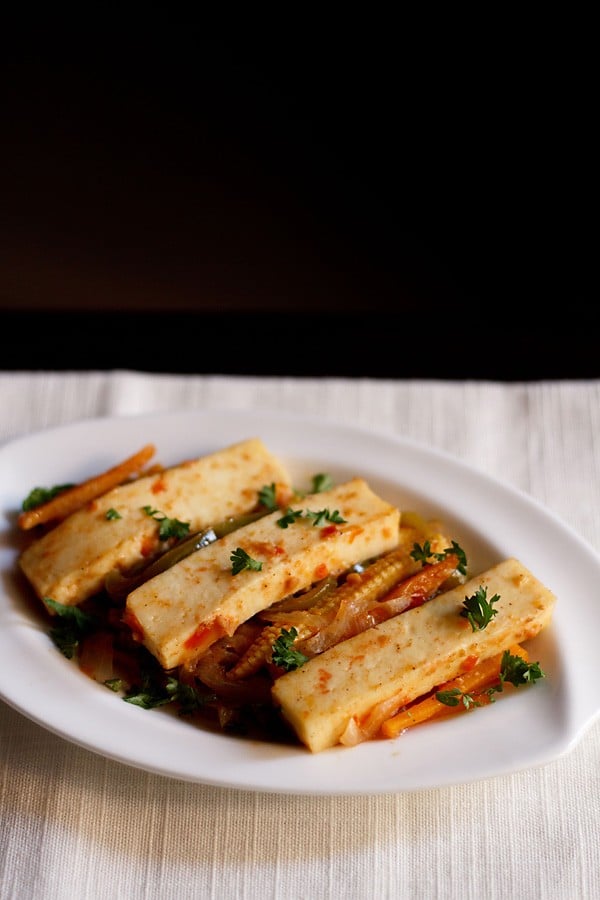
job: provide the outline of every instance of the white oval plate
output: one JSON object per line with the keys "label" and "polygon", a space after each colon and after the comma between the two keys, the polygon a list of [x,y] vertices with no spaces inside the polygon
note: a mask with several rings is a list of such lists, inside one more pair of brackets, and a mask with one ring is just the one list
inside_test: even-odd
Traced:
{"label": "white oval plate", "polygon": [[[295,794],[369,794],[413,790],[473,781],[547,763],[570,751],[600,712],[600,667],[595,624],[599,613],[600,558],[572,530],[527,496],[441,452],[405,440],[298,415],[243,411],[182,411],[141,416],[93,419],[27,436],[0,447],[0,697],[28,718],[66,739],[116,761],[170,777],[219,786]],[[548,677],[534,686],[501,696],[495,704],[452,719],[417,727],[392,740],[375,741],[352,748],[339,747],[314,755],[304,748],[266,743],[211,733],[162,709],[146,711],[131,705],[85,676],[52,645],[37,603],[17,572],[16,516],[22,500],[33,486],[78,481],[109,467],[150,441],[155,443],[159,462],[170,465],[256,435],[288,464],[295,485],[307,488],[312,475],[326,470],[338,481],[361,474],[381,496],[403,508],[441,517],[466,552],[473,574],[509,556],[517,556],[558,597],[552,626],[530,644],[532,660],[539,661]]]}

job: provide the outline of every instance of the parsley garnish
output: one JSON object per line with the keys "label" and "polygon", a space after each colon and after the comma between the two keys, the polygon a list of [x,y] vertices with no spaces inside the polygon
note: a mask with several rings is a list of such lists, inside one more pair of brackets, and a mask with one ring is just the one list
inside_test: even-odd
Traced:
{"label": "parsley garnish", "polygon": [[162,670],[156,661],[147,654],[143,657],[139,659],[140,667],[137,681],[128,683],[119,678],[115,678],[104,682],[107,687],[114,691],[123,691],[125,702],[146,709],[152,709],[172,703],[178,706],[179,716],[189,715],[216,698],[213,692],[200,693],[192,684],[185,684]]}
{"label": "parsley garnish", "polygon": [[279,507],[276,499],[276,483],[272,483],[269,485],[264,485],[258,493],[258,498],[261,505],[272,511],[276,510]]}
{"label": "parsley garnish", "polygon": [[293,489],[296,497],[302,499],[309,493],[317,493],[329,490],[333,487],[334,483],[330,475],[326,473],[319,473],[312,476],[312,487],[310,491],[303,490],[298,488]]}
{"label": "parsley garnish", "polygon": [[297,650],[293,649],[293,645],[298,633],[296,628],[292,627],[289,631],[282,629],[280,635],[274,642],[272,648],[272,662],[277,666],[284,669],[286,671],[290,671],[303,665],[309,658]]}
{"label": "parsley garnish", "polygon": [[59,603],[48,596],[43,599],[45,606],[54,611],[60,622],[50,629],[50,637],[56,646],[66,658],[72,659],[76,652],[81,639],[93,629],[97,623],[96,619],[76,606],[70,606]]}
{"label": "parsley garnish", "polygon": [[[417,562],[421,562],[424,566],[428,561],[433,555],[431,549],[431,545],[429,540],[426,540],[422,546],[418,543],[414,543],[410,556]],[[436,554],[437,557],[440,554]]]}
{"label": "parsley garnish", "polygon": [[149,504],[141,508],[145,513],[153,518],[160,523],[159,528],[159,537],[162,542],[170,538],[175,538],[180,539],[186,536],[189,532],[190,524],[179,520],[175,518],[170,518],[158,510],[154,509]]}
{"label": "parsley garnish", "polygon": [[191,715],[207,703],[216,700],[216,695],[210,692],[202,694],[195,688],[192,685],[184,683],[171,676],[167,678],[166,691],[170,698],[171,702],[176,702],[179,706],[179,715]]}
{"label": "parsley garnish", "polygon": [[458,572],[463,575],[467,575],[467,559],[465,551],[461,548],[459,544],[453,540],[450,548],[446,548],[444,552],[444,557],[453,554],[458,557],[459,563],[457,567]]}
{"label": "parsley garnish", "polygon": [[[479,693],[480,696],[486,696],[490,702],[494,702],[494,694],[503,692],[504,684],[508,682],[517,687],[523,684],[532,684],[546,676],[537,662],[529,664],[521,656],[511,654],[509,650],[505,650],[502,656],[498,684],[494,685]],[[438,692],[434,695],[438,701],[449,707],[456,707],[462,702],[466,709],[482,706],[482,702],[478,701],[472,694],[462,692],[457,688]]]}
{"label": "parsley garnish", "polygon": [[170,679],[165,688],[156,684],[144,690],[134,690],[123,698],[127,702],[145,709],[152,709],[172,703],[179,703],[179,715],[191,715],[206,703],[217,698],[215,694],[200,695],[192,686],[182,685],[174,679]]}
{"label": "parsley garnish", "polygon": [[317,511],[305,510],[307,511],[298,510],[294,510],[288,507],[285,515],[277,520],[276,524],[280,527],[284,529],[295,522],[300,518],[313,519],[313,526],[322,526],[325,520],[339,524],[347,522],[340,514],[337,509],[332,512],[328,509]]}
{"label": "parsley garnish", "polygon": [[449,707],[457,707],[461,701],[467,710],[474,706],[481,706],[482,704],[474,698],[472,694],[467,693],[463,693],[457,688],[455,688],[450,690],[437,692],[435,695],[436,699],[443,704]]}
{"label": "parsley garnish", "polygon": [[415,543],[410,555],[415,561],[420,562],[424,565],[430,560],[441,562],[449,555],[457,555],[459,562],[456,570],[461,574],[465,575],[467,571],[467,560],[465,552],[456,541],[452,541],[452,546],[444,549],[444,552],[432,553],[430,541],[426,540],[423,545]]}
{"label": "parsley garnish", "polygon": [[500,596],[496,594],[488,602],[487,597],[487,588],[481,586],[475,593],[469,597],[465,597],[463,604],[464,607],[460,613],[461,617],[467,618],[471,626],[473,631],[483,630],[491,621],[494,616],[497,615],[498,610],[493,609],[492,605],[500,600]]}
{"label": "parsley garnish", "polygon": [[73,487],[73,484],[69,483],[55,486],[51,488],[37,487],[33,488],[22,503],[22,511],[28,511],[37,507],[47,502],[60,493]]}
{"label": "parsley garnish", "polygon": [[171,702],[171,699],[161,687],[157,685],[151,685],[143,689],[139,689],[135,688],[123,698],[125,702],[138,706],[144,709],[151,709],[166,705]]}
{"label": "parsley garnish", "polygon": [[312,481],[312,493],[317,493],[329,490],[333,487],[333,481],[330,475],[326,473],[318,473],[313,476]]}
{"label": "parsley garnish", "polygon": [[232,565],[232,574],[235,575],[247,569],[258,571],[262,570],[263,562],[253,559],[243,548],[239,547],[231,553],[230,558]]}
{"label": "parsley garnish", "polygon": [[122,518],[121,514],[115,509],[111,507],[106,512],[104,517],[108,520],[117,520]]}
{"label": "parsley garnish", "polygon": [[[142,672],[141,684],[131,686],[123,698],[125,702],[138,706],[144,709],[151,709],[167,705],[172,703],[177,704],[179,715],[191,715],[207,703],[216,700],[216,695],[211,692],[201,694],[192,685],[184,684],[172,676],[168,676],[165,681],[161,674],[149,669]],[[108,681],[104,683],[114,690],[118,690],[120,686],[113,687]]]}
{"label": "parsley garnish", "polygon": [[305,514],[307,518],[313,518],[313,526],[319,526],[323,524],[325,520],[335,523],[341,524],[347,522],[340,514],[338,510],[331,512],[327,509],[322,509],[322,510],[315,512],[307,510]]}
{"label": "parsley garnish", "polygon": [[276,523],[280,528],[285,529],[303,515],[302,510],[294,510],[288,507],[284,516],[278,519]]}
{"label": "parsley garnish", "polygon": [[145,709],[150,709],[165,705],[171,702],[171,697],[166,689],[164,679],[155,659],[148,657],[144,662],[140,661],[139,682],[134,683],[127,686],[124,701]]}
{"label": "parsley garnish", "polygon": [[521,657],[517,655],[512,655],[507,649],[503,654],[501,663],[500,680],[501,687],[507,681],[517,687],[522,684],[534,683],[538,680],[542,679],[546,676],[538,662],[529,664]]}

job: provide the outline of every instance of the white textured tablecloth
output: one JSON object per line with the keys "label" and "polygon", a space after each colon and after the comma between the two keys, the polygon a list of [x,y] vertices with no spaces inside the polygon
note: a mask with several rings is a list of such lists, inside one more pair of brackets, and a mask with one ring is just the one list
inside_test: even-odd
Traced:
{"label": "white textured tablecloth", "polygon": [[[544,766],[463,786],[370,797],[327,797],[283,796],[202,786],[149,774],[101,757],[60,739],[0,702],[0,898],[73,900],[230,898],[454,898],[480,900],[583,900],[600,898],[600,722],[596,721],[569,755]],[[0,373],[0,443],[46,427],[90,417],[187,408],[268,408],[324,415],[336,421],[376,427],[442,449],[527,492],[556,513],[596,549],[600,551],[600,381],[514,384],[316,379],[281,379],[155,375],[132,372],[93,373]],[[589,624],[600,634],[600,620]]]}

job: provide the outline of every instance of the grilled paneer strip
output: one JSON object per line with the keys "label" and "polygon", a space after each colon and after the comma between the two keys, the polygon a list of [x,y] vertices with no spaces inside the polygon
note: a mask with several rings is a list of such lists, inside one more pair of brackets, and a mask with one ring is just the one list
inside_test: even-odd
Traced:
{"label": "grilled paneer strip", "polygon": [[[230,534],[183,560],[130,593],[126,602],[125,620],[166,670],[199,656],[219,637],[232,634],[240,624],[282,598],[310,586],[330,574],[340,574],[358,562],[380,555],[396,546],[399,532],[399,510],[374,493],[363,479],[355,478],[330,490],[305,497],[295,510],[302,514],[291,518],[287,527],[281,527],[282,510],[275,512]],[[233,575],[231,556],[239,547],[261,566],[261,570],[245,570]],[[306,515],[307,511],[315,512],[331,511],[331,519]]]}
{"label": "grilled paneer strip", "polygon": [[[273,700],[302,742],[314,753],[338,744],[353,717],[359,727],[374,706],[396,696],[398,709],[459,674],[467,659],[481,661],[516,643],[532,638],[550,623],[556,597],[516,559],[510,558],[456,588],[341,643],[308,661],[301,667],[278,678],[272,688]],[[500,595],[494,607],[498,612],[483,630],[473,631],[470,623],[460,615],[464,599],[484,586],[489,596]]]}
{"label": "grilled paneer strip", "polygon": [[[289,475],[280,461],[270,453],[261,441],[253,438],[205,456],[119,486],[70,516],[27,548],[20,557],[20,566],[40,598],[49,597],[63,605],[76,605],[101,590],[105,576],[114,568],[126,573],[139,563],[152,559],[162,548],[158,533],[159,522],[142,509],[148,506],[166,516],[189,524],[190,533],[207,527],[226,518],[250,511],[257,503],[258,492],[264,485],[275,483],[290,487]],[[107,511],[116,510],[120,518],[107,518]]]}

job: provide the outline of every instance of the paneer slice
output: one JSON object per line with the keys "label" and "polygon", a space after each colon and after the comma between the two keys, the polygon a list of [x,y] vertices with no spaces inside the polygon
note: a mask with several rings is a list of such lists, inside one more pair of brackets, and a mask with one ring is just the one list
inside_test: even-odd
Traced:
{"label": "paneer slice", "polygon": [[[283,518],[283,511],[277,511],[226,536],[193,554],[131,592],[127,598],[125,620],[166,670],[198,657],[219,637],[232,634],[241,623],[285,596],[306,588],[329,574],[338,575],[358,562],[391,550],[399,540],[399,510],[377,496],[363,479],[355,478],[328,491],[307,496],[293,508],[304,513],[285,529],[276,523]],[[263,566],[260,570],[246,569],[233,576],[231,555],[238,547]],[[315,526],[315,520],[305,515],[307,510],[317,512],[325,509],[337,512],[346,522],[336,523],[326,520]]]}
{"label": "paneer slice", "polygon": [[[396,696],[398,709],[460,673],[468,657],[481,661],[504,650],[510,645],[532,638],[550,623],[556,597],[516,559],[510,558],[464,584],[337,645],[276,680],[271,691],[274,702],[304,744],[315,754],[337,744],[353,717],[359,725],[374,706]],[[486,587],[488,602],[496,593],[500,598],[493,606],[497,613],[485,629],[474,632],[467,619],[460,616],[464,599],[482,587]]]}
{"label": "paneer slice", "polygon": [[[158,536],[159,522],[142,509],[147,505],[168,517],[189,523],[189,533],[201,530],[232,516],[248,512],[257,505],[259,490],[265,485],[274,483],[290,488],[290,479],[285,467],[256,437],[210,454],[121,485],[70,516],[27,548],[20,557],[20,567],[40,598],[49,597],[63,605],[76,605],[102,589],[105,576],[113,569],[126,573],[140,563],[151,560],[163,546]],[[112,507],[121,517],[107,520],[106,513]]]}

